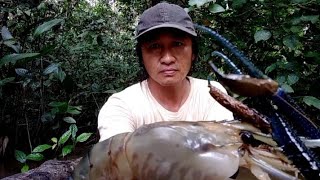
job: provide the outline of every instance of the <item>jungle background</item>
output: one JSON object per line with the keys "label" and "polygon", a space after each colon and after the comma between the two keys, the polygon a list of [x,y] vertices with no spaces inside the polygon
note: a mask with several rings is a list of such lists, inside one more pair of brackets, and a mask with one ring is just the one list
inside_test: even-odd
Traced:
{"label": "jungle background", "polygon": [[[0,178],[32,168],[49,159],[65,159],[82,156],[99,138],[97,130],[97,116],[101,107],[111,94],[117,92],[134,83],[138,82],[141,74],[134,48],[135,44],[134,34],[139,14],[145,9],[159,2],[154,0],[0,0],[0,11],[1,38],[0,45]],[[252,60],[256,67],[278,82],[285,91],[290,94],[300,106],[316,124],[320,125],[320,67],[320,24],[319,20],[320,0],[189,0],[171,1],[185,8],[196,23],[210,27],[230,41]],[[193,77],[206,78],[211,73],[207,61],[213,59],[224,73],[231,72],[222,60],[210,54],[216,49],[224,53],[236,63],[246,73],[246,69],[233,56],[208,35],[199,32],[200,51],[198,60],[193,69]],[[234,96],[250,105],[254,99]]]}

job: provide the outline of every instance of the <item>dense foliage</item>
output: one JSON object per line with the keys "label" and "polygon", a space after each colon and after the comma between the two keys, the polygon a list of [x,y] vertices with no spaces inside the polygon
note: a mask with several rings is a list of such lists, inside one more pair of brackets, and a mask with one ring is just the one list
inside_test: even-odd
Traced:
{"label": "dense foliage", "polygon": [[[61,149],[46,154],[46,159],[70,153],[78,142],[84,142],[88,137],[76,142],[76,137],[83,132],[96,133],[97,115],[101,107],[110,95],[138,81],[140,74],[140,69],[134,49],[135,43],[134,32],[138,14],[146,8],[160,1],[142,1],[72,0],[16,1],[6,0],[1,3],[1,12],[0,77],[0,153],[6,154],[6,157],[13,157],[15,152],[19,155],[22,163],[28,159],[26,154],[35,154],[39,152],[39,148],[35,151],[37,145],[46,144],[50,146],[43,146],[40,152],[57,145],[61,145]],[[307,112],[317,122],[320,118],[319,110],[320,106],[320,86],[316,82],[320,81],[319,73],[320,53],[320,23],[319,19],[320,5],[320,0],[235,0],[231,1],[219,0],[181,0],[173,1],[186,8],[196,23],[210,27],[228,39],[248,56],[256,66],[270,77],[278,81],[281,85]],[[211,37],[199,32],[200,55],[193,72],[194,76],[205,78],[211,73],[206,61],[213,58],[226,73],[228,69],[223,62],[211,55],[212,51],[217,50],[226,53],[245,73],[246,70],[237,60]],[[99,136],[93,135],[86,144],[91,144],[97,142]],[[69,141],[73,145],[63,151],[63,144],[67,145]],[[7,148],[2,142],[5,138],[9,140]],[[29,160],[38,160],[34,156],[29,156]]]}

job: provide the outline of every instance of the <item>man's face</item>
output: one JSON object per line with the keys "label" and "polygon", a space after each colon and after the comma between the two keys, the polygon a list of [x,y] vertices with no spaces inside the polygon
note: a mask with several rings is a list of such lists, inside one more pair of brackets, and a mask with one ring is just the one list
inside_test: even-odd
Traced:
{"label": "man's face", "polygon": [[149,80],[154,81],[162,86],[171,86],[175,85],[185,79],[191,67],[192,62],[194,59],[194,55],[192,49],[192,38],[184,33],[180,31],[158,31],[158,33],[153,33],[151,37],[146,41],[141,44],[142,56],[144,65],[149,75]]}

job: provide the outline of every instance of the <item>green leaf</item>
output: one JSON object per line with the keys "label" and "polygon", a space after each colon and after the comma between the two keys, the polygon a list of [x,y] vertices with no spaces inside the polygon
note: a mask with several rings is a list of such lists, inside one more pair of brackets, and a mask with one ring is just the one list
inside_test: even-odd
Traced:
{"label": "green leaf", "polygon": [[77,115],[81,113],[81,107],[79,106],[68,106],[67,113],[74,115]]}
{"label": "green leaf", "polygon": [[309,16],[301,16],[300,20],[301,19],[303,21],[308,22],[309,21],[313,24],[315,24],[319,19],[319,15],[311,15]]}
{"label": "green leaf", "polygon": [[293,93],[294,91],[290,85],[286,84],[282,84],[281,87],[282,88],[283,88],[285,92],[289,93]]}
{"label": "green leaf", "polygon": [[40,145],[35,148],[34,148],[32,152],[35,153],[39,153],[51,148],[52,146],[47,144],[44,144]]}
{"label": "green leaf", "polygon": [[17,61],[27,58],[34,59],[38,57],[39,54],[40,56],[40,53],[21,53],[19,54],[15,53],[13,54],[7,55],[0,59],[0,67],[6,64],[13,63],[11,64],[15,64]]}
{"label": "green leaf", "polygon": [[21,172],[23,173],[28,171],[29,170],[29,166],[27,164],[23,164],[25,165],[21,168]]}
{"label": "green leaf", "polygon": [[289,74],[287,80],[288,84],[291,85],[295,84],[299,79],[299,77],[297,75],[293,74]]}
{"label": "green leaf", "polygon": [[313,106],[318,109],[320,109],[320,100],[315,97],[311,96],[304,96],[303,101],[305,103],[309,106]]}
{"label": "green leaf", "polygon": [[77,137],[76,142],[84,142],[89,139],[89,137],[93,134],[91,133],[83,133],[81,134]]}
{"label": "green leaf", "polygon": [[26,158],[26,159],[36,161],[40,161],[44,159],[44,156],[42,154],[38,153],[33,153],[29,154]]}
{"label": "green leaf", "polygon": [[13,49],[16,53],[19,53],[21,51],[21,47],[19,43],[18,43],[13,39],[9,39],[11,40],[6,40],[2,43],[9,47]]}
{"label": "green leaf", "polygon": [[37,27],[34,33],[34,37],[36,37],[49,30],[53,27],[61,23],[62,21],[63,23],[63,19],[55,19],[48,21]]}
{"label": "green leaf", "polygon": [[17,150],[15,150],[15,159],[21,163],[25,163],[26,161],[26,154],[24,152]]}
{"label": "green leaf", "polygon": [[211,1],[215,2],[215,0],[189,0],[189,4],[188,2],[189,6],[194,6],[195,4],[198,8],[204,5],[204,4],[208,2],[213,2]]}
{"label": "green leaf", "polygon": [[58,72],[59,68],[59,64],[51,63],[53,64],[51,64],[44,70],[42,74],[45,75],[47,75],[53,72]]}
{"label": "green leaf", "polygon": [[294,49],[299,48],[297,47],[301,46],[301,43],[300,42],[295,36],[292,35],[284,37],[283,42],[283,44],[289,48]]}
{"label": "green leaf", "polygon": [[60,70],[54,73],[54,74],[57,79],[61,81],[59,82],[63,82],[66,76],[66,73],[64,71]]}
{"label": "green leaf", "polygon": [[233,0],[232,3],[232,7],[236,9],[237,8],[241,8],[246,2],[247,4],[247,0]]}
{"label": "green leaf", "polygon": [[261,31],[257,31],[254,35],[254,38],[256,43],[260,41],[264,41],[268,40],[271,36],[271,32],[266,30],[259,30]]}
{"label": "green leaf", "polygon": [[69,130],[65,132],[60,138],[58,142],[58,145],[62,145],[69,139],[71,135],[71,131]]}
{"label": "green leaf", "polygon": [[71,130],[72,139],[74,142],[76,135],[76,134],[78,130],[77,126],[75,124],[71,124],[69,128],[70,132]]}
{"label": "green leaf", "polygon": [[8,83],[14,81],[15,77],[11,77],[7,78],[0,80],[0,87],[3,86]]}
{"label": "green leaf", "polygon": [[66,155],[71,153],[73,149],[73,146],[71,145],[66,145],[68,146],[64,146],[62,150],[62,155],[63,157],[66,156]]}
{"label": "green leaf", "polygon": [[213,13],[218,13],[226,11],[225,10],[221,5],[217,4],[212,4],[214,5],[210,5],[209,10],[209,11]]}
{"label": "green leaf", "polygon": [[291,0],[292,3],[305,3],[310,0]]}
{"label": "green leaf", "polygon": [[48,105],[51,107],[57,108],[53,111],[56,111],[51,113],[55,114],[53,113],[65,113],[68,109],[68,103],[66,102],[60,102],[52,101],[54,102],[50,102]]}
{"label": "green leaf", "polygon": [[277,63],[274,63],[270,65],[265,69],[265,73],[267,74],[271,72],[277,68]]}
{"label": "green leaf", "polygon": [[51,141],[55,143],[57,143],[57,139],[58,138],[54,137],[50,139],[52,140]]}
{"label": "green leaf", "polygon": [[68,123],[71,124],[75,124],[76,122],[76,120],[74,118],[70,117],[64,117],[63,120]]}

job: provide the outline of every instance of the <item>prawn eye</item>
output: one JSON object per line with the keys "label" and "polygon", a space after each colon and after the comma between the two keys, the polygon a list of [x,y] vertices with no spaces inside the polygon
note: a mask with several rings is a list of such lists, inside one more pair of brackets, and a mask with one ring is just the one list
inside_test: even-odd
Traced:
{"label": "prawn eye", "polygon": [[251,133],[247,131],[242,131],[240,134],[241,140],[246,144],[252,144],[255,140],[252,134],[253,133]]}

